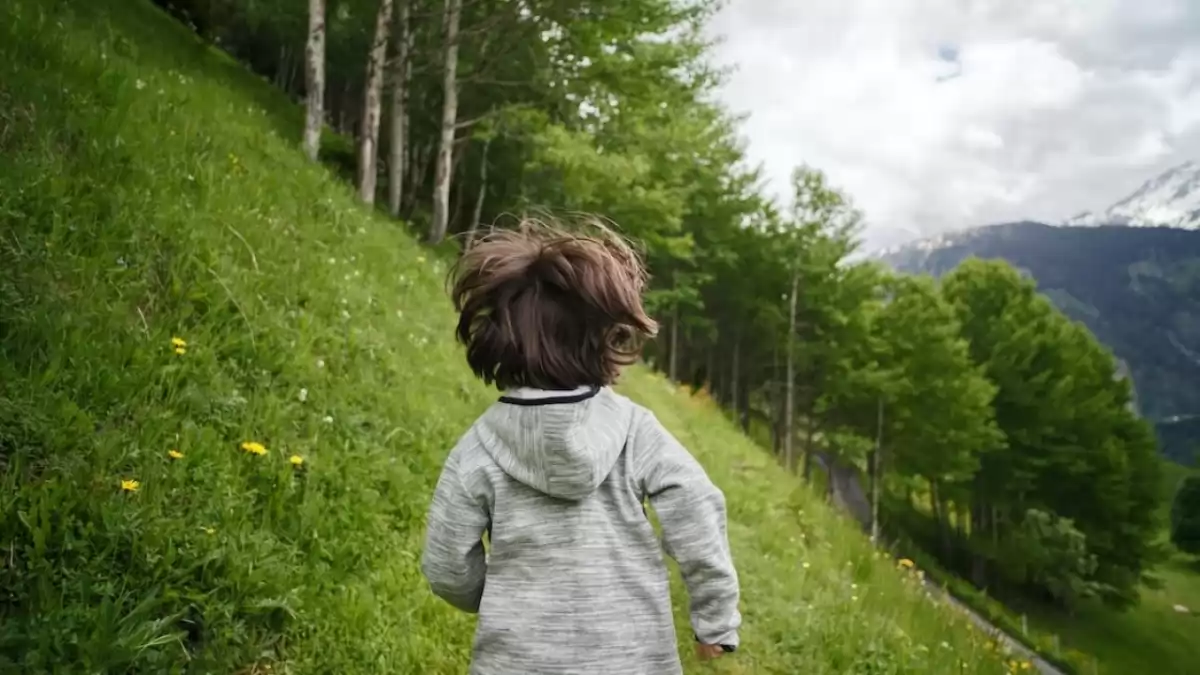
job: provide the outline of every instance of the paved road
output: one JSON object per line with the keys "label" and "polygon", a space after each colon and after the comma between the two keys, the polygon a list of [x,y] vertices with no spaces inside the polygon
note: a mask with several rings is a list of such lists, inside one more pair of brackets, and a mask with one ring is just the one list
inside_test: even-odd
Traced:
{"label": "paved road", "polygon": [[[856,472],[850,467],[842,466],[824,453],[816,453],[815,458],[819,465],[829,473],[832,482],[834,503],[847,511],[865,528],[870,521],[870,505]],[[1015,638],[1004,632],[939,586],[926,579],[924,583],[931,592],[940,596],[949,604],[961,610],[980,628],[1000,641],[1007,649],[1009,653],[1032,662],[1041,675],[1066,675],[1063,671],[1046,661]]]}
{"label": "paved road", "polygon": [[1066,675],[1066,673],[1050,663],[1046,661],[1015,638],[1004,632],[946,591],[929,580],[925,580],[925,585],[932,592],[939,595],[949,604],[963,611],[973,623],[1002,643],[1010,653],[1033,663],[1041,675]]}

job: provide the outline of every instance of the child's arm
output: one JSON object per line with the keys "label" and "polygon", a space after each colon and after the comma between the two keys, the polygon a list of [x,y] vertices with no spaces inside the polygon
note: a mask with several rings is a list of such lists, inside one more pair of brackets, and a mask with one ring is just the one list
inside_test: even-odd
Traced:
{"label": "child's arm", "polygon": [[490,523],[486,508],[467,491],[460,475],[457,455],[452,452],[444,467],[436,487],[429,512],[426,538],[421,567],[434,593],[459,609],[472,613],[478,612],[486,574],[486,566],[482,535]]}
{"label": "child's arm", "polygon": [[648,415],[641,435],[640,452],[643,456],[643,485],[662,526],[665,551],[678,563],[689,594],[691,623],[698,641],[706,645],[723,645],[731,649],[737,646],[741,617],[738,609],[739,586],[727,539],[725,501],[722,492],[713,484],[697,461],[652,415]]}

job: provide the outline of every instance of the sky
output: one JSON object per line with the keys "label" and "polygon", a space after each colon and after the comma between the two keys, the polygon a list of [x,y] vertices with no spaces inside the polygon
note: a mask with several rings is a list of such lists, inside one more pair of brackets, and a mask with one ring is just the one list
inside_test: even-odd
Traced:
{"label": "sky", "polygon": [[729,0],[708,28],[719,39],[714,60],[733,69],[719,96],[732,111],[749,116],[740,126],[751,161],[763,167],[770,193],[783,200],[792,168],[803,163],[822,170],[864,212],[866,249],[877,248],[967,227],[1023,219],[1057,222],[1085,210],[1102,210],[1166,168],[1200,156],[1200,0]]}

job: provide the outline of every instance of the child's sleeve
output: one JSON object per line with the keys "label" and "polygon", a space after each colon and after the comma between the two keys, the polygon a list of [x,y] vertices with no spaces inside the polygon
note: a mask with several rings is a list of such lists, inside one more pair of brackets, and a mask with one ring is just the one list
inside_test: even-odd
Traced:
{"label": "child's sleeve", "polygon": [[484,588],[486,566],[482,535],[488,526],[489,520],[486,507],[468,492],[460,474],[457,454],[452,452],[445,465],[435,489],[428,517],[426,537],[421,568],[434,593],[456,607],[466,612],[477,613]]}
{"label": "child's sleeve", "polygon": [[697,639],[704,644],[737,647],[741,616],[738,609],[739,587],[726,533],[726,508],[723,493],[714,485],[698,462],[651,414],[643,418],[638,451],[642,458],[642,485],[662,526],[665,551],[678,563],[689,594],[691,623]]}

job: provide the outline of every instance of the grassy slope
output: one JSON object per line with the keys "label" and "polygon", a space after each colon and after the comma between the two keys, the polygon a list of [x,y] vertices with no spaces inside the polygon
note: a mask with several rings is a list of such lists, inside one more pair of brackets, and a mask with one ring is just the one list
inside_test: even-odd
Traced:
{"label": "grassy slope", "polygon": [[[0,508],[0,670],[96,672],[257,672],[256,664],[297,673],[464,672],[473,624],[429,595],[416,566],[428,496],[446,449],[495,395],[473,381],[449,339],[452,317],[439,286],[445,266],[394,225],[356,207],[349,188],[304,161],[296,147],[298,112],[278,94],[148,6],[133,0],[8,0],[0,6]],[[848,525],[780,471],[705,402],[678,393],[659,377],[635,368],[621,389],[654,409],[699,457],[729,496],[731,538],[744,583],[745,651],[710,668],[725,673],[1000,673],[1004,667],[962,620],[934,604]],[[261,457],[238,450],[241,441],[260,440],[270,451]],[[189,341],[186,355],[171,352],[173,335]],[[140,480],[137,492],[121,492],[121,479]],[[307,460],[299,472],[287,463],[293,453]]]}
{"label": "grassy slope", "polygon": [[[1179,603],[1200,614],[1200,565],[1193,559],[1176,552],[1168,561],[1154,572],[1164,583],[1161,589],[1142,588],[1142,603],[1127,612],[1118,612],[1099,606],[1091,606],[1071,617],[1044,614],[1030,618],[1031,625],[1060,634],[1063,642],[1088,652],[1098,659],[1100,672],[1106,675],[1131,675],[1153,672],[1186,674],[1199,671],[1194,644],[1200,629],[1200,616],[1178,614],[1172,607]],[[1194,470],[1168,462],[1164,474],[1164,492],[1172,496],[1182,478]],[[1164,503],[1169,511],[1170,498]]]}

